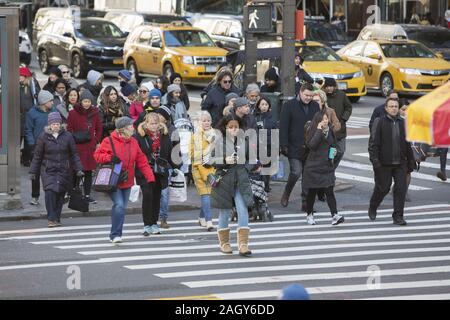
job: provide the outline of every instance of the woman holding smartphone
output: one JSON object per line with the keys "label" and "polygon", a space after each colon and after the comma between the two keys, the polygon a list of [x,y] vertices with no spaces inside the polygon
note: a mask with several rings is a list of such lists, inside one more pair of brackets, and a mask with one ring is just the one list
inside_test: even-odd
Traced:
{"label": "woman holding smartphone", "polygon": [[337,225],[344,222],[344,217],[337,212],[336,199],[334,193],[335,178],[334,159],[337,153],[336,144],[336,138],[331,124],[327,115],[324,111],[316,113],[309,127],[306,132],[305,142],[309,151],[303,173],[304,185],[308,190],[307,201],[307,223],[314,226],[313,208],[317,192],[323,189],[332,217],[332,225]]}

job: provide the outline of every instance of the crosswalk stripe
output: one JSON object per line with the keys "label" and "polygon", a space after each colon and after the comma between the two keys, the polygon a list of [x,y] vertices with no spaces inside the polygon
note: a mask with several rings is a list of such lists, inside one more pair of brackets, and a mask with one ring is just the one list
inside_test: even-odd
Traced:
{"label": "crosswalk stripe", "polygon": [[[370,272],[366,271],[358,271],[354,272],[319,273],[311,274],[306,274],[284,275],[275,276],[253,277],[222,279],[192,281],[180,282],[190,288],[212,287],[238,285],[249,284],[262,284],[284,282],[304,281],[315,280],[347,279],[358,278],[366,278],[370,276]],[[390,269],[381,270],[382,276],[407,275],[417,275],[433,273],[446,273],[450,272],[450,266],[439,266],[435,267],[412,268]]]}
{"label": "crosswalk stripe", "polygon": [[[374,227],[361,229],[346,229],[352,227],[382,225],[392,225],[392,221],[379,221],[375,223],[373,221],[361,222],[356,222],[346,225],[341,225],[331,228],[331,225],[316,225],[313,227],[303,224],[303,219],[293,221],[303,225],[291,226],[290,225],[282,227],[283,230],[305,230],[310,231],[313,229],[326,229],[329,231],[315,231],[315,234],[328,234],[333,232],[329,230],[339,228],[341,233],[368,232],[377,231],[392,230],[397,231],[400,227],[396,226],[392,227],[378,228]],[[50,235],[30,236],[7,238],[9,239],[22,240],[37,239],[61,237],[86,236],[92,235],[105,234],[105,230],[100,232],[80,233],[70,234]],[[260,227],[261,224],[255,223],[251,224],[252,230],[252,232],[267,232],[281,229],[278,225],[293,222],[289,220],[284,221],[275,221]],[[408,230],[416,230],[424,228],[428,228],[432,229],[436,227],[432,225],[428,226],[414,226],[421,222],[439,222],[450,221],[450,217],[448,218],[411,219],[409,221]],[[174,233],[170,231],[164,232],[164,237],[176,237],[199,236],[203,236],[207,233],[203,230],[202,232]],[[135,233],[141,233],[142,229],[133,229],[124,231],[125,236]],[[438,228],[443,228],[443,226],[439,224]],[[232,229],[231,233],[235,233],[236,231]],[[236,224],[231,224],[229,225],[233,226]],[[194,230],[198,230],[197,226]],[[318,220],[319,222],[324,220]]]}
{"label": "crosswalk stripe", "polygon": [[[26,229],[8,230],[0,231],[0,235],[14,234],[31,233],[52,233],[64,231],[77,230],[89,229],[102,228],[109,228],[112,226],[109,224],[97,224],[99,225],[76,226],[53,228],[54,229],[44,228],[36,228]],[[425,205],[405,207],[405,211],[411,211],[429,209],[446,208],[450,208],[450,204],[433,204],[431,205]],[[171,221],[171,224],[179,224],[198,223],[198,220],[194,219],[189,220]],[[360,210],[358,211],[344,211],[341,213],[349,214],[353,214],[366,213],[366,210]],[[124,227],[138,226],[142,226],[142,223],[125,223]],[[294,217],[299,214],[284,214],[282,215],[277,215],[277,217]],[[384,212],[388,212],[393,211],[390,209],[383,209],[378,211],[379,213]],[[319,212],[314,215],[326,214],[328,215],[330,213]],[[218,221],[215,218],[214,221]],[[5,240],[3,239],[0,238],[0,240]]]}
{"label": "crosswalk stripe", "polygon": [[[450,239],[430,239],[426,240],[423,239],[415,241],[410,240],[402,241],[385,241],[361,243],[328,244],[324,245],[310,245],[310,241],[308,239],[308,246],[289,247],[290,251],[306,251],[326,249],[353,248],[368,247],[377,245],[380,246],[394,246],[419,244],[439,244],[450,243]],[[148,252],[161,252],[193,250],[204,249],[216,249],[218,244],[214,244],[198,245],[190,246],[168,247],[153,247],[149,248],[127,249],[94,250],[90,251],[81,251],[76,253],[83,255],[98,255],[139,253]],[[254,241],[250,244],[254,247],[257,246],[262,246],[281,245],[305,243],[305,239],[291,239],[289,240],[257,241],[259,242]],[[178,254],[168,254],[164,257],[168,259],[178,257]],[[235,243],[230,245],[234,247]],[[323,242],[323,239],[318,242]]]}
{"label": "crosswalk stripe", "polygon": [[[380,293],[384,290],[401,289],[427,288],[440,287],[445,287],[450,286],[450,280],[434,280],[428,281],[410,281],[400,282],[380,283],[380,289],[370,289],[367,284],[355,285],[339,285],[323,287],[306,287],[306,289],[310,295],[321,294],[361,292],[372,292],[375,294]],[[248,299],[269,298],[278,297],[282,290],[262,290],[260,291],[246,291],[223,293],[214,293],[210,295],[226,300],[233,299]]]}
{"label": "crosswalk stripe", "polygon": [[[440,171],[440,164],[428,162],[421,162],[420,166],[424,168],[428,168],[439,169]],[[366,158],[368,159],[369,157],[369,153],[355,153],[357,154],[353,154],[353,155]],[[446,165],[446,170],[450,170],[450,165]],[[441,181],[436,179],[435,177],[435,181]]]}
{"label": "crosswalk stripe", "polygon": [[371,136],[369,135],[348,135],[346,139],[349,140],[365,139],[367,139]]}
{"label": "crosswalk stripe", "polygon": [[[373,169],[372,165],[362,164],[362,163],[343,160],[342,160],[339,165],[343,167],[344,167],[361,170],[368,171],[372,173]],[[437,177],[430,175],[416,172],[412,172],[411,174],[412,178],[417,179],[430,181],[434,182],[438,182]],[[443,182],[450,184],[450,180]]]}
{"label": "crosswalk stripe", "polygon": [[259,267],[231,268],[212,269],[188,271],[160,273],[154,275],[163,278],[174,278],[200,276],[207,276],[225,274],[238,274],[242,273],[274,271],[301,270],[335,268],[375,265],[379,266],[386,264],[416,263],[419,262],[439,262],[450,261],[450,256],[436,256],[430,257],[426,257],[404,258],[383,259],[351,261],[344,262],[330,263],[301,264],[289,265],[279,265]]}
{"label": "crosswalk stripe", "polygon": [[[336,178],[340,178],[341,179],[355,181],[364,182],[372,184],[374,184],[374,182],[373,178],[366,178],[368,177],[354,175],[342,173],[340,172],[336,172],[335,174]],[[421,191],[427,190],[431,190],[431,188],[417,186],[411,184],[409,187],[410,190]]]}
{"label": "crosswalk stripe", "polygon": [[382,297],[358,299],[355,300],[450,300],[450,293],[445,293],[441,294],[428,294],[412,295],[392,296],[386,295]]}
{"label": "crosswalk stripe", "polygon": [[[442,252],[448,254],[447,247],[425,247],[421,248],[408,248],[380,250],[368,248],[368,250],[360,251],[342,252],[338,252],[315,254],[306,254],[271,257],[256,257],[254,256],[250,259],[235,258],[227,256],[226,258],[218,260],[201,260],[193,261],[171,262],[146,264],[124,265],[125,268],[133,270],[160,269],[164,269],[176,267],[187,267],[192,266],[197,267],[201,265],[219,265],[224,264],[228,265],[254,263],[261,262],[277,262],[301,260],[310,261],[314,259],[339,258],[349,258],[351,259],[357,256],[373,256],[381,254],[407,254],[436,252],[437,253]],[[258,254],[261,252],[258,249]]]}

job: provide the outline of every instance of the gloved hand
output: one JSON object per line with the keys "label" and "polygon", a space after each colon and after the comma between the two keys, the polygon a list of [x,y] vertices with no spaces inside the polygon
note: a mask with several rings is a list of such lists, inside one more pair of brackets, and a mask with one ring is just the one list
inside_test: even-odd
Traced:
{"label": "gloved hand", "polygon": [[281,154],[287,157],[288,157],[288,147],[281,147],[280,152]]}
{"label": "gloved hand", "polygon": [[118,157],[114,155],[113,155],[111,159],[111,161],[115,164],[119,164],[121,161],[122,160]]}
{"label": "gloved hand", "polygon": [[76,176],[79,178],[85,177],[83,176],[85,175],[83,171],[79,170],[81,171],[77,171]]}
{"label": "gloved hand", "polygon": [[35,174],[31,174],[30,172],[29,176],[30,180],[36,180],[36,175]]}

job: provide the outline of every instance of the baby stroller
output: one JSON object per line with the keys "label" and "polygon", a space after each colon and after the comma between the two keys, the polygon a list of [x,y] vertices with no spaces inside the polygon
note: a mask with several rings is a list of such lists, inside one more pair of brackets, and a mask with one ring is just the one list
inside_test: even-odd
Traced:
{"label": "baby stroller", "polygon": [[[257,174],[251,174],[250,179],[251,187],[254,201],[254,205],[248,209],[249,215],[249,220],[254,221],[263,221],[261,222],[273,221],[273,215],[269,209],[267,204],[268,196],[265,190],[265,184],[261,175]],[[231,221],[237,220],[237,212],[235,207],[233,207]]]}

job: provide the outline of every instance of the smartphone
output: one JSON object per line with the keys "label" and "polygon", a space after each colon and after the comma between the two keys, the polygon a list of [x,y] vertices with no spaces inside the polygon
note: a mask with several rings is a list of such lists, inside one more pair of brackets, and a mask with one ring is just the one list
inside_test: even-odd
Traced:
{"label": "smartphone", "polygon": [[334,147],[330,147],[329,150],[329,154],[328,156],[329,160],[333,160],[335,157],[335,153],[336,155],[337,149]]}

